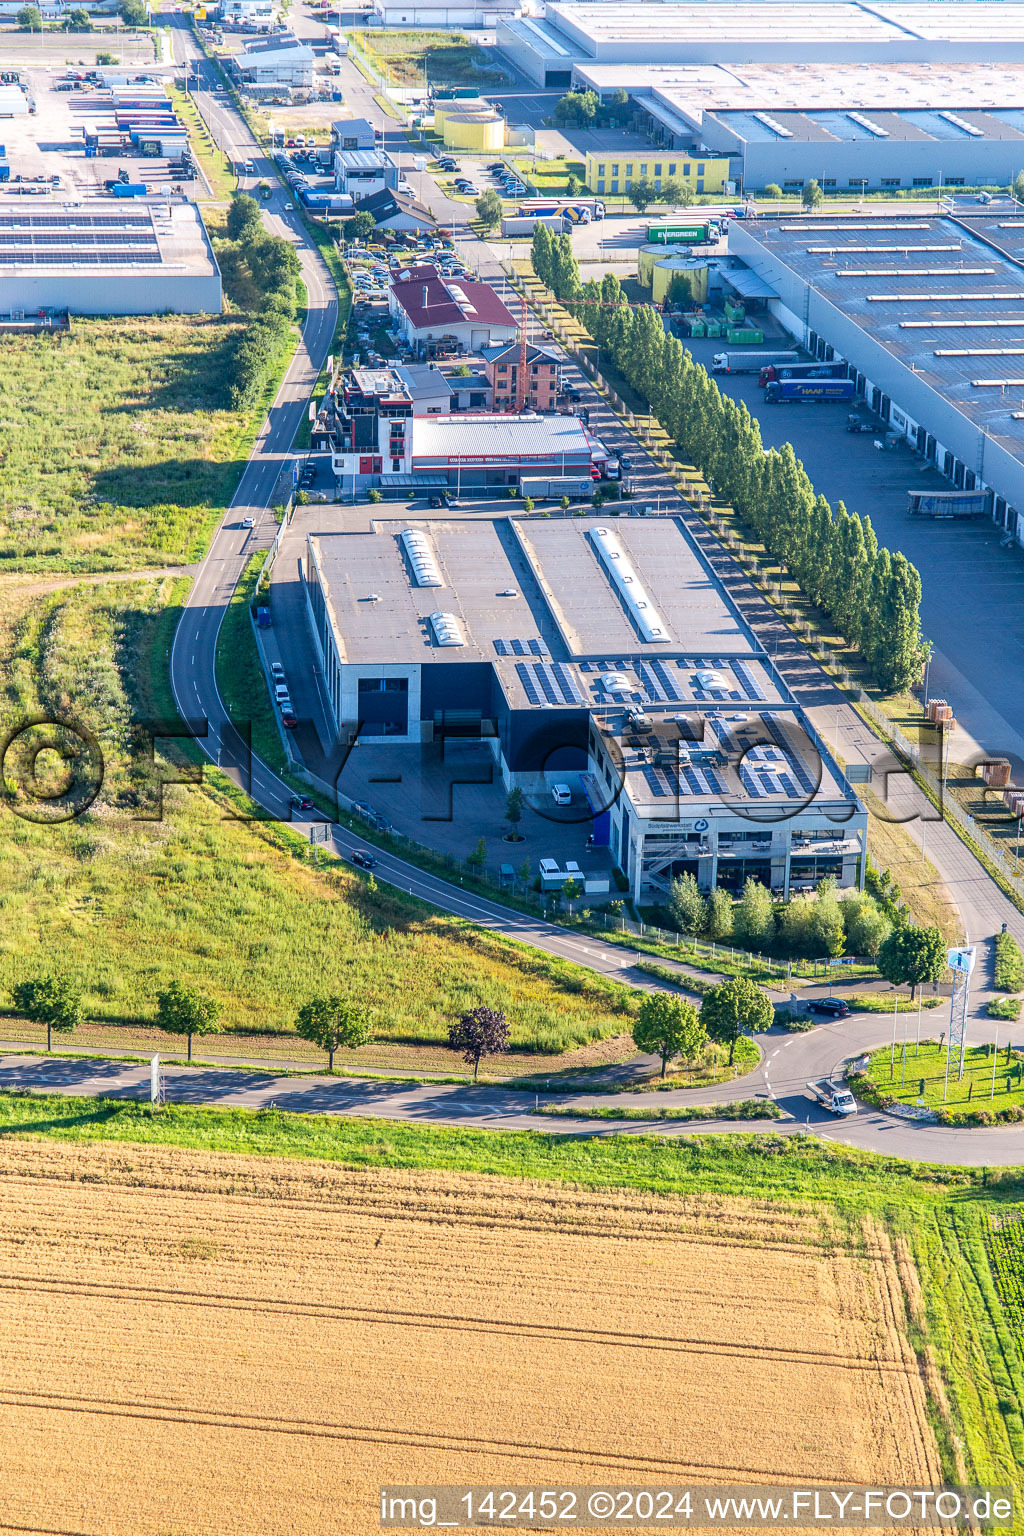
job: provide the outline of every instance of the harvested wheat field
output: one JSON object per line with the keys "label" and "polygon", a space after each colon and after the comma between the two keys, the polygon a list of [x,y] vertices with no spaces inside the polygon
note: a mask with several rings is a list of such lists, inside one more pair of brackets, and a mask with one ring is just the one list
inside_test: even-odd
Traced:
{"label": "harvested wheat field", "polygon": [[886,1234],[875,1227],[848,1233],[819,1212],[782,1210],[765,1203],[607,1193],[473,1175],[374,1170],[130,1146],[6,1143],[0,1169],[0,1441],[4,1470],[0,1530],[110,1536],[367,1536],[378,1527],[378,1485],[386,1482],[799,1482],[818,1480],[931,1483],[941,1480],[920,1377],[904,1332],[904,1296]]}

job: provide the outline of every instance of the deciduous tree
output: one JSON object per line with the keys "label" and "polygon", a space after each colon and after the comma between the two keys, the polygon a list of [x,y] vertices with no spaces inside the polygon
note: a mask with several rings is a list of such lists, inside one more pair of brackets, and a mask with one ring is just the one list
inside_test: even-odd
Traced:
{"label": "deciduous tree", "polygon": [[464,1012],[449,1028],[449,1045],[462,1053],[463,1059],[474,1066],[474,1080],[477,1076],[480,1060],[486,1055],[509,1051],[509,1027],[503,1011],[481,1006]]}
{"label": "deciduous tree", "polygon": [[770,1028],[774,1017],[773,1005],[763,990],[747,978],[738,977],[725,980],[707,994],[702,1003],[700,1018],[710,1038],[720,1043],[729,1045],[729,1064],[733,1065],[737,1041],[742,1035],[763,1032]]}
{"label": "deciduous tree", "polygon": [[156,1025],[168,1033],[187,1036],[187,1060],[192,1060],[192,1040],[194,1035],[203,1036],[219,1032],[221,1007],[217,1001],[206,996],[197,989],[174,980],[167,989],[158,994]]}
{"label": "deciduous tree", "polygon": [[301,1037],[323,1049],[328,1055],[329,1071],[333,1071],[334,1054],[340,1048],[358,1048],[371,1040],[371,1030],[364,1014],[339,995],[331,994],[312,998],[301,1006],[296,1017],[296,1031]]}
{"label": "deciduous tree", "polygon": [[695,1006],[688,1000],[668,993],[656,992],[644,996],[632,1032],[634,1042],[639,1050],[660,1056],[662,1065],[661,1077],[666,1077],[668,1061],[680,1057],[691,1062],[707,1040],[707,1033]]}
{"label": "deciduous tree", "polygon": [[695,934],[704,930],[707,918],[707,904],[693,875],[688,873],[674,878],[671,884],[668,902],[668,910],[675,925],[682,933]]}
{"label": "deciduous tree", "polygon": [[947,948],[941,933],[936,927],[919,927],[907,924],[894,930],[879,948],[877,962],[880,975],[895,985],[910,985],[912,1002],[918,986],[924,983],[938,980],[947,964]]}
{"label": "deciduous tree", "polygon": [[47,1030],[47,1052],[52,1049],[52,1032],[72,1033],[82,1021],[82,1003],[78,987],[68,976],[58,973],[48,973],[21,982],[13,987],[13,998],[16,1009],[33,1023],[45,1023]]}

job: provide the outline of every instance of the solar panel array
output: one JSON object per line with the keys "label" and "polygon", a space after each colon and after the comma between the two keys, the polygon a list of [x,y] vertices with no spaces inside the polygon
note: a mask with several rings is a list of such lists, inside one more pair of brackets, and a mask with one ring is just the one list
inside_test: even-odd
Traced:
{"label": "solar panel array", "polygon": [[[581,673],[596,674],[595,683],[600,685],[600,673],[622,673],[633,682],[633,690],[640,695],[640,702],[661,704],[740,701],[764,702],[766,695],[748,664],[731,658],[703,658],[679,660],[660,659],[628,660],[621,658],[578,663]],[[725,687],[709,689],[697,682],[697,672],[713,671],[722,674]]]}
{"label": "solar panel array", "polygon": [[526,640],[517,638],[509,640],[495,639],[493,643],[496,654],[500,656],[516,655],[521,656],[531,655],[540,656],[546,656],[550,653],[546,643],[542,638],[536,637]]}
{"label": "solar panel array", "polygon": [[0,214],[0,262],[9,265],[157,265],[162,261],[151,215],[70,213],[64,214],[5,211]]}
{"label": "solar panel array", "polygon": [[[779,797],[802,800],[815,792],[816,786],[795,749],[787,743],[784,733],[772,715],[760,714],[752,716],[747,724],[731,732],[729,725],[709,714],[704,720],[707,741],[720,743],[721,750],[687,760],[688,744],[682,742],[682,756],[676,765],[642,762],[636,766],[655,798],[678,796],[737,798],[740,792],[752,799]],[[679,751],[679,744],[652,735],[646,745],[659,758],[672,749]],[[738,782],[728,783],[722,770],[722,753],[738,762]]]}
{"label": "solar panel array", "polygon": [[530,704],[541,707],[547,706],[583,705],[585,701],[567,668],[561,663],[552,664],[539,661],[534,663],[516,662],[516,670]]}

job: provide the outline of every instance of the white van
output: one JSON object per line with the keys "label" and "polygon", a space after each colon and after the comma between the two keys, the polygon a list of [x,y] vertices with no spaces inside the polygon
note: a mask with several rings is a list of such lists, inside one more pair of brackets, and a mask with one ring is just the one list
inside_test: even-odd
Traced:
{"label": "white van", "polygon": [[572,792],[570,786],[560,783],[552,786],[551,792],[554,803],[558,806],[568,806],[572,804]]}

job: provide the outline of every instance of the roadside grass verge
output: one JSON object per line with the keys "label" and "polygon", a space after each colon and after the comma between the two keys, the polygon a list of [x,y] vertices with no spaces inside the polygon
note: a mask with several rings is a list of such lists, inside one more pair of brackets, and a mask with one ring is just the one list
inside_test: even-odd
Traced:
{"label": "roadside grass verge", "polygon": [[224,152],[216,146],[190,94],[176,86],[168,85],[168,92],[180,121],[185,125],[194,157],[201,166],[214,199],[229,201],[239,183]]}
{"label": "roadside grass verge", "polygon": [[248,734],[253,753],[267,763],[276,774],[288,773],[290,767],[282,745],[250,618],[251,606],[267,556],[267,551],[258,551],[248,561],[226,611],[217,640],[216,663],[217,683],[225,705],[236,727],[243,735]]}
{"label": "roadside grass verge", "polygon": [[747,1120],[775,1120],[784,1118],[784,1113],[775,1102],[767,1099],[751,1099],[718,1104],[631,1107],[602,1106],[542,1105],[536,1112],[543,1115],[559,1118],[641,1121],[679,1121],[684,1122],[714,1120],[740,1121]]}

